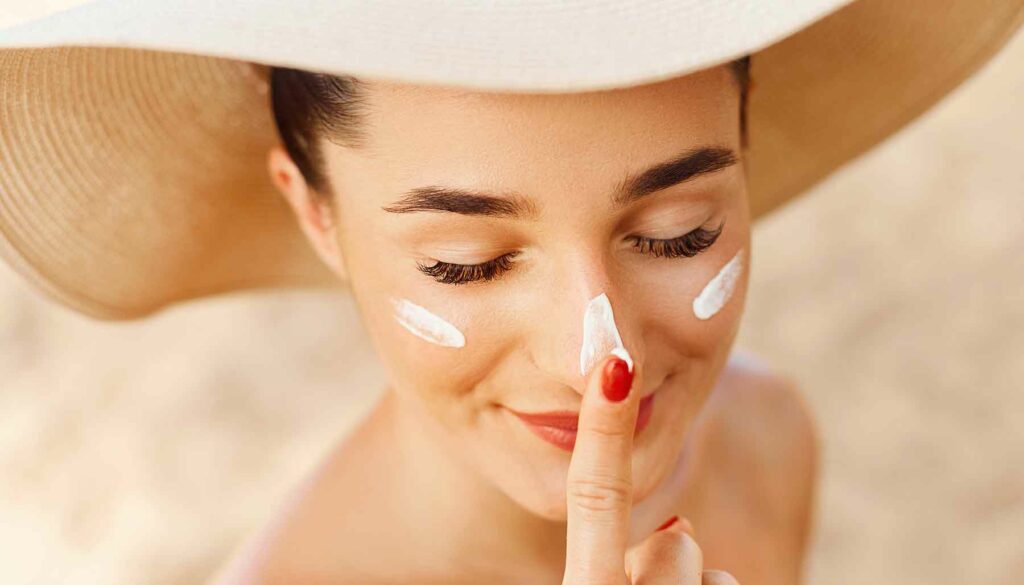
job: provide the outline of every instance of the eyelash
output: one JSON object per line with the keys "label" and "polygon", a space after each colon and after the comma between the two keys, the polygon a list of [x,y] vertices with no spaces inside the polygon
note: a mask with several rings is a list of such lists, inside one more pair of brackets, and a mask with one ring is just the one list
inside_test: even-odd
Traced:
{"label": "eyelash", "polygon": [[430,267],[417,264],[420,271],[432,277],[439,283],[458,285],[480,280],[485,281],[492,280],[512,267],[511,257],[517,256],[519,252],[512,252],[486,262],[474,265],[453,264],[440,261]]}
{"label": "eyelash", "polygon": [[[679,237],[670,239],[658,239],[639,236],[630,236],[634,243],[633,247],[642,253],[650,254],[656,257],[674,258],[679,257],[693,257],[707,249],[717,240],[724,226],[724,220],[717,228],[707,229],[700,227]],[[488,281],[496,278],[511,268],[514,263],[510,260],[520,252],[512,252],[480,264],[470,265],[456,264],[437,261],[434,265],[426,266],[417,263],[418,270],[431,277],[439,283],[457,285],[477,281]]]}
{"label": "eyelash", "polygon": [[649,253],[657,257],[693,257],[710,247],[717,239],[721,233],[724,226],[724,220],[718,227],[710,230],[700,227],[679,237],[671,239],[656,239],[639,236],[630,237],[634,242],[634,247],[643,253]]}

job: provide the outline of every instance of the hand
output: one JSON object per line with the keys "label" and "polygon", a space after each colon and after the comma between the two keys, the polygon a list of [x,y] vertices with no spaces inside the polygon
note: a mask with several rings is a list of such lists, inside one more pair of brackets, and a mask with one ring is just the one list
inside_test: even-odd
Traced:
{"label": "hand", "polygon": [[631,387],[634,380],[624,361],[614,355],[608,355],[593,368],[583,398],[575,444],[569,468],[567,484],[567,542],[566,565],[562,585],[738,585],[733,577],[723,571],[704,571],[702,553],[693,537],[692,529],[685,519],[663,530],[656,531],[627,551],[633,488],[631,461],[634,428],[638,414],[639,390],[633,390],[618,403],[608,399],[603,391],[604,386],[623,389]]}

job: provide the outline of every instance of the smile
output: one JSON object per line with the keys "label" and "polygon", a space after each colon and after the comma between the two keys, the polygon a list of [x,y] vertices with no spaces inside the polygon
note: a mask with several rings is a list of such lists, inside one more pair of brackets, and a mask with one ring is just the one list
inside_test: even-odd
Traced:
{"label": "smile", "polygon": [[[509,410],[517,416],[534,435],[560,448],[570,452],[574,449],[578,426],[579,414],[567,411],[531,414],[518,412]],[[640,401],[638,407],[638,414],[634,431],[634,438],[647,426],[652,413],[654,393],[652,393]]]}

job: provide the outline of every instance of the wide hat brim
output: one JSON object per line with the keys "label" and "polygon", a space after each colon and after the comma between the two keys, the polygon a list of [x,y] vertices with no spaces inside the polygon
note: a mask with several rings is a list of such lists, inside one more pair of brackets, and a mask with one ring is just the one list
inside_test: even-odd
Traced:
{"label": "wide hat brim", "polygon": [[748,107],[747,175],[753,215],[758,218],[812,186],[918,117],[981,67],[1008,41],[1024,19],[1024,0],[850,0],[562,2],[395,1],[315,2],[181,0],[174,2],[121,0],[93,2],[0,32],[0,254],[24,276],[59,301],[94,318],[137,318],[181,301],[235,290],[284,286],[328,286],[339,282],[314,255],[266,173],[266,153],[277,141],[268,101],[265,66],[276,65],[373,78],[501,91],[570,92],[622,87],[676,77],[750,54],[755,85]]}

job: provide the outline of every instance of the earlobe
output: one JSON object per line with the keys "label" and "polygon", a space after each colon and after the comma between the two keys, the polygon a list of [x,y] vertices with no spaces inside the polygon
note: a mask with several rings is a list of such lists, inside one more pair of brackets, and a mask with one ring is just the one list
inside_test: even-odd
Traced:
{"label": "earlobe", "polygon": [[314,204],[317,208],[316,214],[320,237],[319,243],[313,244],[322,260],[341,280],[348,281],[348,275],[340,249],[333,213],[333,208],[326,203],[317,200]]}
{"label": "earlobe", "polygon": [[311,190],[301,172],[281,145],[275,145],[269,151],[267,157],[267,165],[271,180],[275,187],[288,203],[293,212],[300,227],[317,254],[325,264],[343,280],[347,280],[348,276],[341,257],[331,206],[320,199],[320,196]]}
{"label": "earlobe", "polygon": [[267,170],[270,179],[276,190],[289,202],[290,206],[294,207],[292,191],[294,189],[293,182],[291,178],[293,163],[290,158],[280,145],[275,145],[268,151],[266,160]]}

